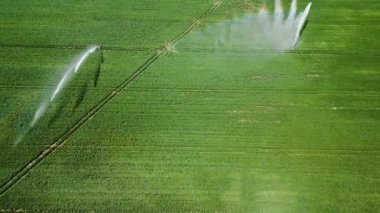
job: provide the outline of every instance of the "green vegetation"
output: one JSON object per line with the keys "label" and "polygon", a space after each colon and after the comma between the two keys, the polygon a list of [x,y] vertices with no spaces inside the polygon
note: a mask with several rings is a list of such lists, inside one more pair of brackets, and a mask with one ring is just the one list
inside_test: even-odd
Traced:
{"label": "green vegetation", "polygon": [[[255,9],[256,5],[244,0],[226,1],[199,26],[178,42],[175,53],[161,57],[73,134],[63,146],[58,148],[0,197],[0,211],[15,210],[45,211],[72,210],[175,212],[351,212],[375,212],[380,210],[380,193],[379,100],[379,43],[375,38],[380,29],[378,22],[380,4],[372,1],[314,1],[308,25],[299,48],[292,53],[256,52],[234,50],[214,51],[212,39],[199,37],[194,31],[201,32],[214,23]],[[64,1],[31,1],[27,2],[5,1],[0,2],[0,125],[0,183],[5,183],[21,168],[51,144],[102,99],[169,41],[177,37],[212,5],[211,1],[166,1]],[[28,122],[43,95],[50,90],[62,70],[87,44],[104,44],[104,61],[98,73],[99,53],[92,56],[41,121],[18,146],[13,146],[13,141]],[[96,88],[93,81],[98,78]]]}

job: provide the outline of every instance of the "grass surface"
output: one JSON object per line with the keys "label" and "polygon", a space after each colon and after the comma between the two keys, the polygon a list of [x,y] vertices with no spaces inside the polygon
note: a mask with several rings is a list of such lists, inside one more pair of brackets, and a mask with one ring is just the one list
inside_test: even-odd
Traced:
{"label": "grass surface", "polygon": [[[229,49],[216,51],[211,38],[203,38],[193,31],[177,43],[178,53],[160,58],[69,138],[66,144],[55,151],[0,197],[0,210],[64,210],[133,211],[270,212],[329,212],[344,211],[375,212],[380,209],[379,134],[379,44],[375,36],[379,31],[378,21],[380,4],[372,1],[319,1],[313,3],[308,26],[303,35],[300,47],[293,53],[282,53]],[[155,50],[182,33],[191,23],[213,4],[206,1],[165,1],[93,2],[57,3],[52,1],[21,3],[2,1],[1,5],[0,52],[1,133],[0,180],[4,182],[73,124],[103,97],[154,54]],[[93,86],[87,75],[92,76],[97,59],[96,54],[87,61],[81,72],[60,97],[37,127],[15,148],[12,143],[19,130],[38,104],[40,97],[53,86],[52,76],[56,76],[84,46],[91,43],[104,44],[104,59],[97,87]],[[248,1],[225,1],[195,32],[201,32],[213,24],[254,9]],[[73,110],[84,84],[88,89],[81,104]]]}

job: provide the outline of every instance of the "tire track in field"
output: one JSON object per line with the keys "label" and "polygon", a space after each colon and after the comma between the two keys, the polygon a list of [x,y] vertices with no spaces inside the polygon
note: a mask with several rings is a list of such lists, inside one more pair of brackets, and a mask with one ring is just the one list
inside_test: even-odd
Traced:
{"label": "tire track in field", "polygon": [[[70,45],[72,46],[66,45],[44,45],[24,44],[25,45],[17,44],[0,44],[0,48],[14,48],[33,49],[49,49],[68,50],[82,50],[89,46],[77,45]],[[132,48],[117,46],[102,46],[101,49],[104,50],[124,51],[138,52],[139,51],[145,52],[146,51],[153,50],[156,48],[152,48],[136,47]]]}
{"label": "tire track in field", "polygon": [[[300,50],[286,51],[264,50],[266,49],[258,50],[237,50],[223,49],[224,52],[235,53],[245,53],[270,54],[282,53],[295,54],[309,54],[332,55],[343,55],[366,54],[379,55],[380,51],[374,50],[355,50],[349,51],[345,50],[345,51],[337,49],[321,50],[306,49]],[[16,44],[0,44],[0,48],[14,48],[47,49],[51,49],[74,50],[82,50],[88,46],[77,45],[73,46],[61,45],[38,45],[28,44],[24,45]],[[138,47],[132,48],[117,46],[106,46],[102,45],[101,48],[103,50],[117,51],[126,52],[144,52],[153,50],[156,48],[150,48]],[[204,53],[214,52],[214,49],[200,48],[194,49],[184,48],[180,51],[183,52],[201,53],[206,52]],[[194,22],[195,26],[191,25],[188,29],[196,27],[196,22]],[[187,33],[184,32],[183,35],[181,33],[181,38],[186,35]],[[178,41],[180,38],[176,37],[179,39],[175,39]]]}
{"label": "tire track in field", "polygon": [[[36,166],[58,148],[63,146],[69,137],[74,133],[98,112],[102,108],[108,103],[134,80],[140,75],[152,64],[158,59],[171,51],[169,49],[166,45],[157,51],[156,54],[151,57],[143,64],[136,70],[125,80],[120,84],[111,92],[101,100],[72,126],[57,139],[54,143],[47,147],[39,153],[36,157],[32,159],[23,167],[15,173],[13,175],[11,178],[0,186],[0,198],[13,186],[17,183],[24,177]],[[215,3],[205,12],[198,18],[182,33],[171,41],[170,44],[175,45],[179,40],[185,36],[201,23],[208,16],[218,7],[221,5],[222,1],[220,0]]]}

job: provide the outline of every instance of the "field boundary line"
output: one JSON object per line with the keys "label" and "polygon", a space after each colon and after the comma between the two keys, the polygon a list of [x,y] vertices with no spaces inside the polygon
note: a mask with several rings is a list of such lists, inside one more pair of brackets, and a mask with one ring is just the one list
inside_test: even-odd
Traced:
{"label": "field boundary line", "polygon": [[[265,54],[275,54],[279,53],[296,54],[308,54],[345,55],[367,54],[374,55],[379,55],[380,51],[374,50],[369,50],[349,51],[345,50],[345,51],[337,49],[319,50],[308,49],[289,51],[275,51],[266,49],[250,50],[231,50],[227,49],[221,49],[225,52],[234,53]],[[0,48],[19,48],[42,49],[50,49],[73,50],[82,50],[88,46],[76,45],[71,46],[65,45],[37,45],[29,44],[25,45],[15,44],[0,44]],[[141,52],[152,51],[158,48],[154,48],[136,47],[132,48],[117,46],[104,46],[102,45],[101,49],[104,50],[126,52]],[[210,48],[199,48],[195,49],[187,48],[183,48],[181,52],[193,52],[197,53],[199,52],[203,52],[207,53],[214,52],[214,49]],[[173,42],[177,41],[183,37],[192,30],[191,28],[195,28],[197,26],[196,21],[186,30],[191,30],[188,32],[184,31],[182,34],[172,41]],[[209,13],[213,12],[211,10]]]}
{"label": "field boundary line", "polygon": [[[108,103],[125,88],[134,80],[140,75],[152,64],[158,59],[166,54],[170,53],[170,49],[166,45],[160,49],[126,79],[116,87],[107,95],[102,99],[91,109],[75,123],[65,132],[52,144],[48,146],[43,150],[34,158],[29,161],[26,165],[13,174],[11,178],[0,186],[0,198],[13,186],[17,183],[23,178],[34,168],[41,162],[58,148],[64,146],[68,138],[81,127],[90,119],[102,108]],[[202,23],[202,21],[212,13],[215,9],[221,5],[222,1],[220,0],[215,2],[211,7],[198,18],[183,32],[178,36],[173,39],[170,43],[174,45],[181,39]]]}
{"label": "field boundary line", "polygon": [[[23,45],[19,44],[0,44],[0,48],[14,48],[33,49],[49,49],[68,50],[82,50],[88,46],[78,45],[70,45],[72,46],[66,45],[41,45],[27,44]],[[124,51],[130,51],[134,52],[143,51],[150,51],[156,49],[156,48],[135,47],[130,48],[119,46],[102,46],[101,49],[104,50]]]}

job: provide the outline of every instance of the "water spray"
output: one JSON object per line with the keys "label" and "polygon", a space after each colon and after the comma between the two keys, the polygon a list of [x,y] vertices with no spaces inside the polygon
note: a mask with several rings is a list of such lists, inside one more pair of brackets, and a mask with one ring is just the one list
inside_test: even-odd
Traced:
{"label": "water spray", "polygon": [[[96,51],[101,51],[101,47],[99,46],[90,46],[77,58],[75,59],[71,65],[64,73],[57,85],[49,96],[44,100],[42,102],[39,106],[35,112],[32,120],[30,124],[28,129],[21,134],[19,136],[14,143],[14,145],[16,145],[20,142],[21,142],[23,138],[35,125],[41,118],[45,113],[51,102],[53,102],[58,95],[63,89],[73,76],[77,73],[81,66],[90,55]],[[102,51],[101,53],[101,62],[99,63],[102,63],[103,58]]]}
{"label": "water spray", "polygon": [[[292,0],[290,6],[289,13],[286,14],[281,0],[274,0],[274,12],[268,11],[267,5],[263,4],[259,7],[257,12],[248,13],[207,27],[203,30],[192,33],[189,37],[185,44],[192,48],[194,44],[198,44],[205,48],[211,48],[215,50],[226,50],[249,51],[255,50],[264,51],[276,51],[285,52],[294,50],[299,42],[301,33],[307,22],[312,2],[308,3],[303,11],[297,13],[297,0]],[[210,44],[214,46],[206,46]]]}
{"label": "water spray", "polygon": [[[296,34],[293,45],[293,50],[296,46],[298,41],[301,34],[301,32],[305,25],[307,21],[308,15],[309,14],[312,3],[311,1],[306,7],[304,11],[300,14],[299,19],[300,19],[298,23]],[[296,0],[293,0],[293,2],[296,2]]]}
{"label": "water spray", "polygon": [[74,71],[76,73],[79,69],[82,64],[88,56],[96,50],[100,50],[100,47],[99,46],[95,46],[90,48],[83,54],[82,54],[78,62],[76,63]]}
{"label": "water spray", "polygon": [[265,5],[263,5],[258,14],[258,19],[262,29],[264,39],[267,38],[271,39],[271,41],[279,47],[284,47],[279,49],[290,50],[294,50],[299,40],[301,32],[305,25],[311,8],[312,2],[308,3],[303,12],[297,15],[297,0],[292,0],[288,16],[285,21],[284,19],[285,15],[284,14],[281,0],[275,0],[274,18],[272,19],[267,10]]}
{"label": "water spray", "polygon": [[46,110],[50,103],[54,101],[54,100],[57,96],[62,90],[71,78],[79,69],[83,63],[91,54],[97,50],[101,50],[99,46],[92,46],[88,48],[87,49],[87,50],[80,55],[79,59],[74,60],[74,61],[70,67],[65,71],[63,76],[60,80],[56,87],[54,89],[48,100],[44,100],[40,105],[36,112],[35,111],[34,117],[29,127],[33,127],[36,123],[44,114]]}

